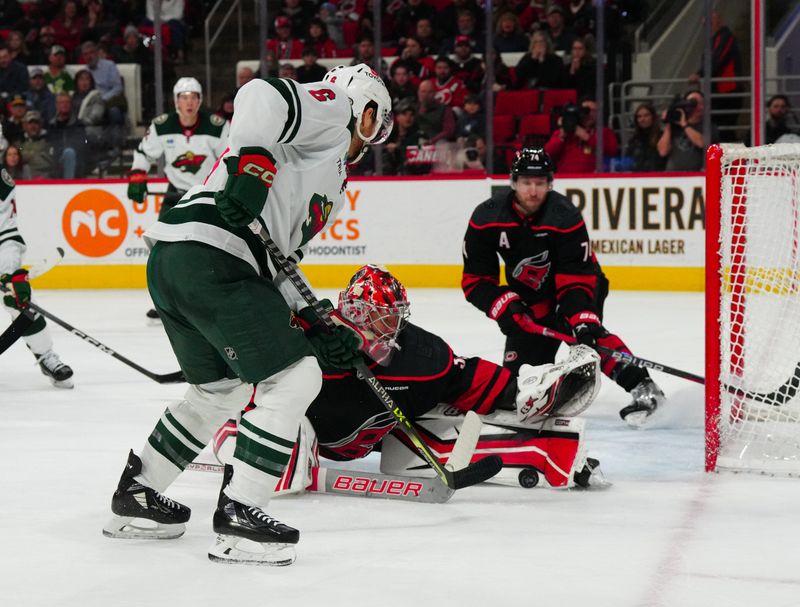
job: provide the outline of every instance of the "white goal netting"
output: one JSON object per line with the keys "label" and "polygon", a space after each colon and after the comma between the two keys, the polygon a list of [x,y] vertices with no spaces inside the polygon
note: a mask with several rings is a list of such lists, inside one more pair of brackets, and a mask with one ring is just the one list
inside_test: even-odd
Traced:
{"label": "white goal netting", "polygon": [[718,296],[719,318],[708,318],[709,332],[719,340],[719,417],[717,421],[719,438],[716,467],[784,474],[800,474],[800,144],[782,144],[755,148],[723,147],[721,166],[718,254],[721,286]]}

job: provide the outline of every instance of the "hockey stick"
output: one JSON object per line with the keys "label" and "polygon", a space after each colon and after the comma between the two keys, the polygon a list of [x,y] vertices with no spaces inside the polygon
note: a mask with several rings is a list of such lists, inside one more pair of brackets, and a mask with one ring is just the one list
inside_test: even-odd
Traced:
{"label": "hockey stick", "polygon": [[[723,384],[724,389],[729,393],[739,397],[779,406],[793,399],[800,390],[800,362],[798,362],[792,376],[778,388],[768,393],[750,391],[727,384]],[[594,349],[615,359],[638,367],[658,371],[676,376],[702,385],[706,382],[704,377],[626,353],[617,351],[597,344]],[[540,325],[530,325],[535,333],[571,344],[577,343],[575,337],[551,329]]]}
{"label": "hockey stick", "polygon": [[[355,365],[358,376],[365,381],[387,410],[391,412],[407,435],[444,484],[448,487],[455,490],[485,481],[498,473],[502,467],[502,460],[497,456],[488,456],[458,471],[452,471],[445,468],[426,445],[410,421],[362,360]],[[263,224],[256,220],[249,225],[251,229],[261,241],[275,264],[288,278],[307,304],[312,307],[318,318],[331,330],[335,329],[335,324],[321,304],[274,242]]]}
{"label": "hockey stick", "polygon": [[[170,383],[179,383],[185,381],[182,371],[166,374],[157,374],[146,369],[137,364],[85,333],[74,327],[65,321],[48,312],[36,304],[30,302],[26,309],[22,311],[22,315],[26,316],[32,320],[36,318],[34,313],[41,315],[59,325],[71,333],[108,354],[151,379],[161,384]],[[10,290],[2,285],[0,285],[0,291],[9,294]]]}
{"label": "hockey stick", "polygon": [[[19,314],[5,331],[0,336],[0,355],[13,345],[33,323],[35,319],[34,315]],[[54,252],[43,259],[32,263],[28,272],[28,279],[34,279],[49,271],[63,259],[64,251],[61,247],[57,247]]]}

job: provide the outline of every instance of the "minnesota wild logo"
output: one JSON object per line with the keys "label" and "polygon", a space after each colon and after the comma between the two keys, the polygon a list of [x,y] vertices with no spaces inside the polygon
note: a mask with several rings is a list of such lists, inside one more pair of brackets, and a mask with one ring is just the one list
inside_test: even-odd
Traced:
{"label": "minnesota wild logo", "polygon": [[325,195],[313,194],[309,204],[309,209],[307,218],[302,226],[302,241],[301,246],[309,241],[324,228],[332,210],[333,204]]}
{"label": "minnesota wild logo", "polygon": [[190,151],[187,151],[176,158],[172,163],[173,167],[183,172],[194,174],[196,174],[200,169],[207,157],[206,155],[196,154]]}

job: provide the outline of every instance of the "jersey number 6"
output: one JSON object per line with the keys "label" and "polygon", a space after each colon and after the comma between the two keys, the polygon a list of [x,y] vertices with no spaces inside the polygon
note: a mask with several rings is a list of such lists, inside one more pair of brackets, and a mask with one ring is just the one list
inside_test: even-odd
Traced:
{"label": "jersey number 6", "polygon": [[335,93],[330,89],[319,89],[315,90],[309,90],[309,94],[311,94],[317,101],[323,102],[329,100],[335,99]]}

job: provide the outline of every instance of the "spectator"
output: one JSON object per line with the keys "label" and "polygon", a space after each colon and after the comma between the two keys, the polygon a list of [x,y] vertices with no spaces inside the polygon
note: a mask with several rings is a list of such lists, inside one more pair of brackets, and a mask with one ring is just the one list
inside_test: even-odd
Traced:
{"label": "spectator", "polygon": [[60,176],[65,179],[72,179],[85,176],[85,163],[88,159],[87,139],[84,125],[72,113],[72,97],[67,93],[61,93],[55,98],[56,114],[48,124],[47,137],[53,147],[53,153],[60,166]]}
{"label": "spectator", "polygon": [[26,101],[29,108],[37,111],[41,114],[43,122],[47,123],[52,119],[55,114],[56,109],[55,104],[55,97],[46,85],[42,70],[38,67],[32,69],[30,73],[29,87],[25,94]]}
{"label": "spectator", "polygon": [[431,18],[421,18],[416,22],[415,36],[423,49],[423,54],[430,55],[435,54],[441,44],[434,34],[432,22]]}
{"label": "spectator", "polygon": [[237,73],[237,90],[245,84],[250,81],[255,77],[254,71],[250,67],[242,66]]}
{"label": "spectator", "polygon": [[[545,146],[545,150],[554,160],[557,172],[564,173],[594,173],[596,169],[596,156],[595,151],[597,140],[597,104],[592,98],[581,100],[578,108],[573,106],[566,108],[559,121],[559,127],[553,134]],[[616,136],[611,128],[603,127],[603,153],[604,159],[608,160],[618,154],[619,146]]]}
{"label": "spectator", "polygon": [[568,16],[567,21],[571,29],[575,35],[583,37],[594,34],[595,28],[596,9],[593,4],[592,0],[570,0],[568,8]]}
{"label": "spectator", "polygon": [[23,158],[20,149],[15,145],[9,145],[5,150],[3,154],[3,166],[14,181],[22,181],[32,179],[31,170]]}
{"label": "spectator", "polygon": [[28,66],[30,58],[30,54],[27,48],[23,35],[20,31],[14,30],[14,31],[9,32],[6,42],[13,61],[15,60]]}
{"label": "spectator", "polygon": [[46,132],[42,127],[42,119],[40,113],[30,109],[25,115],[23,122],[24,135],[19,144],[22,155],[27,159],[32,178],[52,178],[55,174],[56,162],[52,145],[47,139]]}
{"label": "spectator", "polygon": [[768,113],[765,131],[765,139],[764,143],[768,144],[775,143],[782,136],[788,134],[798,134],[798,125],[796,119],[794,121],[794,126],[790,127],[787,119],[790,115],[794,118],[793,114],[791,114],[791,107],[788,96],[781,94],[776,94],[769,99],[767,103],[767,109]]}
{"label": "spectator", "polygon": [[516,70],[517,83],[520,88],[563,88],[566,77],[566,71],[562,60],[552,52],[552,45],[549,37],[545,32],[537,31],[532,36],[528,53],[522,56],[517,65]]}
{"label": "spectator", "polygon": [[573,32],[566,26],[564,8],[557,4],[553,4],[548,8],[546,20],[547,24],[546,30],[549,35],[554,51],[559,51],[565,53],[569,53],[571,49],[574,38]]}
{"label": "spectator", "polygon": [[[403,45],[398,40],[398,30],[395,23],[395,15],[398,9],[402,4],[401,0],[391,0],[385,10],[382,10],[381,23],[381,38],[384,44],[396,44],[401,47]],[[365,0],[360,16],[356,9],[357,5],[354,3],[347,2],[346,6],[352,7],[348,17],[358,22],[358,32],[361,37],[367,37],[374,38],[373,0]]]}
{"label": "spectator", "polygon": [[[80,44],[84,21],[78,14],[78,4],[76,0],[65,0],[57,17],[52,20],[50,24],[54,30],[55,34],[55,41],[66,49],[70,57],[74,56],[76,50]],[[34,172],[33,161],[29,158]]]}
{"label": "spectator", "polygon": [[[738,96],[743,90],[742,84],[734,79],[742,75],[741,56],[737,40],[730,29],[725,25],[719,13],[715,9],[711,16],[711,28],[713,33],[712,46],[712,78],[720,80],[712,81],[713,109],[723,112],[715,116],[715,122],[721,127],[720,138],[724,141],[736,141],[734,129],[724,127],[734,127],[738,122],[739,114],[735,111],[740,109],[742,104],[742,97]],[[703,75],[702,62],[701,68],[689,77],[689,83],[697,84]]]}
{"label": "spectator", "polygon": [[20,3],[16,0],[2,0],[0,3],[0,29],[17,29],[22,21],[24,20],[25,15]]}
{"label": "spectator", "polygon": [[[509,90],[517,87],[517,83],[514,72],[503,62],[501,54],[492,49],[487,53],[494,64],[494,80],[491,84],[492,91],[495,93],[502,90]],[[488,83],[483,82],[482,88]]]}
{"label": "spectator", "polygon": [[303,43],[301,39],[291,37],[291,24],[289,18],[285,16],[280,16],[275,19],[275,25],[276,37],[267,40],[267,49],[273,53],[277,60],[294,59],[300,59],[303,48]]}
{"label": "spectator", "polygon": [[85,126],[88,141],[93,148],[100,148],[104,143],[104,128],[106,124],[106,106],[101,94],[95,87],[93,76],[89,70],[83,69],[76,73],[75,78],[76,89],[72,99],[72,107],[73,117]]}
{"label": "spectator", "polygon": [[463,148],[456,154],[455,167],[456,170],[470,173],[484,173],[487,148],[484,138],[481,136],[472,135],[465,140]]}
{"label": "spectator", "polygon": [[19,62],[12,60],[11,55],[7,47],[0,47],[0,95],[11,96],[24,93],[28,86],[28,72],[26,66]]}
{"label": "spectator", "polygon": [[99,92],[105,103],[109,125],[122,125],[124,121],[124,114],[128,108],[123,92],[121,76],[117,67],[112,61],[99,58],[97,46],[94,42],[88,41],[81,46],[82,52],[87,68],[93,76],[95,87]]}
{"label": "spectator", "polygon": [[223,97],[219,106],[215,113],[216,115],[221,117],[228,121],[232,120],[234,112],[234,103],[235,93],[226,93]]}
{"label": "spectator", "polygon": [[287,79],[296,80],[297,78],[296,70],[293,64],[287,62],[280,65],[278,77]]}
{"label": "spectator", "polygon": [[436,17],[436,11],[433,7],[422,0],[407,0],[405,5],[403,5],[396,11],[395,18],[395,29],[401,43],[405,37],[418,36],[417,31],[417,24],[422,19],[427,19],[430,25]]}
{"label": "spectator", "polygon": [[471,94],[466,96],[464,103],[464,110],[458,118],[456,129],[456,135],[459,140],[462,140],[472,136],[479,136],[483,137],[485,132],[486,120],[485,114],[482,109],[481,98],[477,95]]}
{"label": "spectator", "polygon": [[452,108],[462,108],[467,91],[463,82],[456,78],[452,74],[452,65],[449,59],[445,56],[441,56],[436,59],[434,66],[434,78],[430,80],[433,83],[435,91],[435,99],[441,103]]}
{"label": "spectator", "polygon": [[336,46],[330,38],[325,25],[321,19],[317,18],[312,18],[309,22],[308,29],[304,44],[304,48],[312,47],[315,51],[318,58],[332,58],[336,57]]}
{"label": "spectator", "polygon": [[[356,48],[355,56],[349,65],[353,66],[362,63],[375,67],[375,48],[373,39],[362,36]],[[381,77],[385,80],[389,80],[389,71],[385,60],[381,58]]]}
{"label": "spectator", "polygon": [[429,142],[434,144],[440,141],[453,141],[455,137],[455,117],[451,108],[435,100],[435,86],[429,79],[420,83],[417,93],[418,101],[417,120],[420,130],[428,135]]}
{"label": "spectator", "polygon": [[423,55],[421,46],[417,40],[413,37],[408,37],[400,56],[392,65],[402,64],[407,68],[412,84],[416,87],[421,81],[431,77],[433,70],[433,60],[429,57]]}
{"label": "spectator", "polygon": [[23,122],[24,117],[28,110],[25,98],[21,93],[13,96],[9,103],[9,115],[4,121],[2,127],[3,136],[11,143],[16,143],[20,141],[24,135]]}
{"label": "spectator", "polygon": [[337,48],[346,48],[343,30],[343,26],[345,19],[341,12],[337,9],[336,5],[330,2],[325,2],[320,5],[319,17],[325,25],[329,36]]}
{"label": "spectator", "polygon": [[546,18],[547,0],[530,0],[519,13],[519,20],[522,31],[534,31],[546,27]]}
{"label": "spectator", "polygon": [[515,13],[505,12],[498,18],[495,30],[494,47],[498,53],[515,52],[525,52],[529,46],[529,39],[522,31]]}
{"label": "spectator", "polygon": [[302,56],[303,64],[296,68],[296,77],[298,82],[305,83],[317,82],[321,80],[327,72],[326,68],[317,62],[318,58],[314,47],[306,47],[303,51]]}
{"label": "spectator", "polygon": [[575,38],[572,44],[572,48],[565,81],[567,88],[571,88],[577,91],[578,98],[589,96],[594,96],[596,93],[596,63],[589,50],[586,39],[582,38]]}
{"label": "spectator", "polygon": [[447,55],[454,53],[456,36],[468,36],[471,42],[473,52],[478,53],[483,53],[484,47],[484,40],[479,35],[476,18],[471,10],[462,10],[458,12],[456,24],[457,25],[455,34],[445,39],[440,48],[440,54]]}
{"label": "spectator", "polygon": [[53,45],[48,60],[48,66],[47,70],[43,75],[44,81],[48,88],[54,95],[63,92],[73,92],[75,88],[74,80],[65,67],[66,59],[66,52],[63,46],[57,45]]}
{"label": "spectator", "polygon": [[636,109],[634,116],[634,132],[625,149],[623,168],[636,172],[651,172],[662,171],[665,166],[665,162],[658,151],[657,145],[662,133],[655,109],[650,103],[642,103]]}
{"label": "spectator", "polygon": [[411,81],[408,70],[404,64],[400,63],[395,63],[391,70],[391,79],[387,87],[392,100],[393,106],[397,106],[402,100],[407,99],[415,100],[417,94],[416,90]]}
{"label": "spectator", "polygon": [[455,48],[454,52],[455,58],[453,64],[453,75],[461,80],[470,92],[475,93],[479,93],[481,89],[484,76],[484,70],[482,61],[478,58],[472,55],[472,47],[470,38],[467,36],[457,36],[455,40]]}
{"label": "spectator", "polygon": [[391,134],[383,146],[383,161],[385,174],[394,175],[428,173],[431,166],[407,165],[407,148],[412,147],[421,147],[425,142],[425,134],[420,132],[419,126],[416,122],[416,110],[412,100],[406,99],[398,104],[395,109],[395,124]]}
{"label": "spectator", "polygon": [[[38,40],[34,41],[30,49],[29,61],[31,65],[42,65],[48,63],[52,48],[55,43],[55,29],[50,25],[45,25],[40,28],[38,36]],[[66,54],[66,50],[63,52]]]}
{"label": "spectator", "polygon": [[716,126],[712,123],[711,134],[709,138],[703,131],[704,107],[704,96],[698,91],[693,91],[686,94],[682,101],[674,102],[667,111],[665,117],[666,126],[657,144],[658,151],[661,157],[666,159],[666,171],[699,171],[703,169],[705,150],[709,144],[718,142],[719,138]]}
{"label": "spectator", "polygon": [[[168,26],[170,34],[170,41],[168,51],[176,63],[184,63],[184,51],[186,35],[186,25],[184,21],[184,0],[161,0],[160,18],[162,23]],[[146,12],[147,20],[144,22],[151,26],[155,19],[155,0],[147,0],[146,5]]]}
{"label": "spectator", "polygon": [[99,44],[105,38],[112,40],[117,37],[120,29],[120,23],[111,10],[106,10],[104,6],[103,0],[88,0],[86,7],[87,11],[82,36],[82,40],[91,40]]}
{"label": "spectator", "polygon": [[[477,37],[480,33],[482,29],[483,19],[483,8],[474,0],[454,0],[438,12],[438,16],[437,29],[444,37],[453,39],[457,35],[467,35],[473,38]],[[460,15],[465,12],[470,13],[473,26],[472,31],[468,32],[462,31],[458,25]],[[482,46],[480,50],[473,47],[473,52],[482,52]]]}
{"label": "spectator", "polygon": [[[307,4],[302,0],[284,0],[284,6],[278,11],[278,15],[275,21],[275,28],[277,32],[279,19],[286,18],[290,29],[287,38],[302,39],[307,31],[309,22],[313,16],[315,11],[314,6]],[[299,58],[299,54],[296,58]]]}

